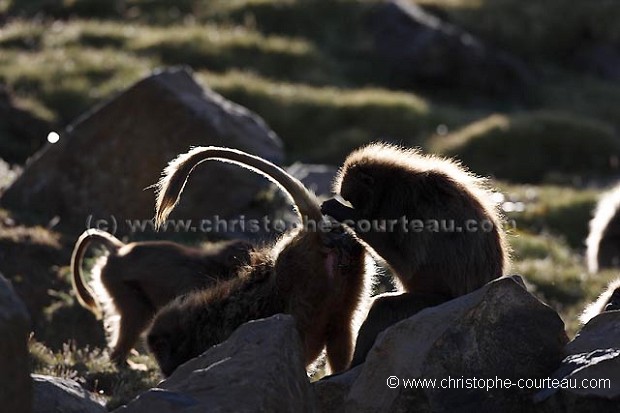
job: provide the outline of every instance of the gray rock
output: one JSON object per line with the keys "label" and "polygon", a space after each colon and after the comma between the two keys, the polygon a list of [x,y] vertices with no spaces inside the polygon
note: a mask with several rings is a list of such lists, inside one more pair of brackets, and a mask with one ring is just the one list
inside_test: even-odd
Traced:
{"label": "gray rock", "polygon": [[332,184],[335,176],[338,170],[336,167],[327,165],[295,163],[287,168],[287,172],[298,179],[309,189],[321,198],[332,197]]}
{"label": "gray rock", "polygon": [[[563,323],[557,313],[525,290],[519,277],[510,277],[497,280],[472,293],[438,306],[423,310],[414,316],[395,325],[380,335],[365,361],[360,375],[353,385],[345,401],[345,412],[484,412],[488,411],[521,412],[532,410],[531,391],[510,388],[485,390],[471,379],[489,379],[498,387],[496,378],[516,383],[518,379],[546,378],[557,368],[563,356],[562,351],[567,339]],[[405,380],[423,378],[437,381],[435,388],[406,388]],[[470,389],[440,389],[442,384],[456,386],[459,378],[467,388],[466,378],[470,380]],[[394,376],[389,383],[397,388],[388,388],[388,379]],[[453,380],[452,384],[441,380]]]}
{"label": "gray rock", "polygon": [[292,316],[279,314],[266,319],[252,321],[240,326],[229,339],[179,367],[171,376],[156,388],[148,391],[127,405],[114,411],[118,413],[212,412],[316,412],[316,398],[306,375],[299,336]]}
{"label": "gray rock", "polygon": [[537,393],[533,399],[538,403],[542,412],[551,412],[561,410],[565,412],[590,412],[597,413],[611,411],[620,411],[620,311],[606,311],[594,317],[581,329],[576,337],[566,347],[567,357],[563,360],[561,365],[551,377],[555,381],[547,384],[547,388]]}
{"label": "gray rock", "polygon": [[0,406],[0,410],[13,413],[27,413],[31,411],[31,402],[32,386],[29,372],[30,367],[27,344],[30,330],[30,320],[25,306],[15,293],[10,283],[0,274]]}
{"label": "gray rock", "polygon": [[620,411],[620,348],[608,348],[593,351],[589,353],[573,354],[564,359],[560,368],[553,374],[548,388],[536,394],[534,400],[539,403],[537,412],[555,412],[560,411],[568,413],[587,413],[616,412]]}
{"label": "gray rock", "polygon": [[[213,145],[237,148],[278,163],[284,158],[280,140],[261,118],[244,108],[197,84],[187,70],[178,68],[157,72],[134,85],[120,95],[81,117],[64,131],[59,142],[48,146],[35,155],[23,173],[3,195],[0,204],[17,211],[36,212],[45,223],[57,215],[63,223],[82,231],[89,216],[91,224],[122,235],[131,232],[125,220],[130,219],[148,220],[152,218],[155,198],[153,190],[143,190],[158,180],[162,170],[173,158],[197,145]],[[260,191],[269,185],[265,179],[235,166],[212,162],[201,166],[194,173],[172,218],[212,219],[216,215],[224,218],[246,212]]]}
{"label": "gray rock", "polygon": [[318,410],[323,413],[339,413],[343,411],[345,399],[355,381],[359,376],[361,372],[362,366],[356,366],[350,370],[333,376],[329,376],[313,383],[313,387],[317,396],[320,409]]}
{"label": "gray rock", "polygon": [[75,381],[61,378],[39,375],[33,375],[34,386],[33,413],[104,413],[107,411],[101,403],[90,393],[84,389]]}
{"label": "gray rock", "polygon": [[601,313],[593,318],[580,330],[576,336],[566,347],[566,355],[574,355],[582,353],[589,353],[596,350],[611,348],[620,349],[620,311],[606,311]]}
{"label": "gray rock", "polygon": [[426,12],[412,2],[404,0],[391,0],[377,6],[369,22],[369,28],[374,35],[376,51],[384,63],[388,65],[392,81],[398,86],[429,85],[445,87],[459,87],[473,91],[490,94],[512,94],[525,98],[531,91],[522,89],[531,84],[533,77],[526,65],[517,58],[505,52],[493,50],[473,35]]}

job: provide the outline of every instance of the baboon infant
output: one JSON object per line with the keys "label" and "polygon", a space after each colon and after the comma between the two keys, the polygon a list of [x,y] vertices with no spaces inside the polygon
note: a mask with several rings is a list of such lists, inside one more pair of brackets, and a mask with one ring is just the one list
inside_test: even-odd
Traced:
{"label": "baboon infant", "polygon": [[[488,282],[501,276],[508,262],[508,248],[506,244],[500,215],[484,180],[470,173],[454,161],[424,154],[416,150],[376,143],[354,151],[346,159],[335,180],[334,191],[352,205],[348,207],[334,198],[321,205],[324,213],[353,227],[356,235],[381,257],[393,270],[407,293],[416,293],[398,298],[393,296],[377,299],[381,309],[371,308],[368,319],[361,328],[356,347],[370,348],[376,336],[373,332],[382,330],[394,322],[412,315],[423,307],[436,304],[474,291]],[[356,357],[356,361],[364,360],[365,354]],[[393,305],[386,305],[385,300],[393,301]]]}
{"label": "baboon infant", "polygon": [[620,310],[620,278],[612,280],[598,298],[592,303],[587,306],[580,317],[580,323],[585,324],[591,319],[602,312],[609,311]]}
{"label": "baboon infant", "polygon": [[[274,182],[290,196],[303,222],[303,226],[285,233],[277,243],[252,252],[249,265],[241,269],[236,277],[208,289],[177,298],[158,313],[148,334],[148,345],[155,356],[164,375],[170,375],[179,365],[200,354],[210,347],[227,339],[237,327],[250,320],[268,317],[278,313],[288,313],[294,317],[304,348],[305,364],[309,365],[326,349],[327,359],[332,371],[341,371],[349,365],[353,351],[354,319],[358,309],[362,307],[368,295],[365,271],[365,249],[341,225],[329,225],[321,214],[319,205],[314,196],[297,180],[278,167],[258,157],[227,148],[208,147],[194,149],[170,163],[161,182],[157,206],[156,222],[162,222],[177,202],[189,174],[197,164],[210,159],[234,163],[260,173]],[[317,226],[327,225],[328,229],[324,231],[313,230]]]}
{"label": "baboon infant", "polygon": [[[75,245],[71,261],[73,287],[80,304],[94,313],[99,320],[103,317],[112,350],[111,359],[118,364],[123,363],[143,331],[147,328],[157,310],[178,296],[196,290],[208,287],[221,280],[227,279],[235,275],[237,270],[249,262],[252,247],[250,243],[238,240],[209,243],[200,248],[189,247],[166,241],[137,242],[126,244],[107,232],[91,229],[81,235]],[[82,262],[87,249],[93,241],[102,244],[109,252],[108,256],[99,260],[93,272],[94,293],[84,282],[81,272]]]}

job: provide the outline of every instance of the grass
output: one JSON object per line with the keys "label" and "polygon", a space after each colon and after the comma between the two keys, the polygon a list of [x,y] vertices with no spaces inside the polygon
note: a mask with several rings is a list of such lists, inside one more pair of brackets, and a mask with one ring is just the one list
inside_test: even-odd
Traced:
{"label": "grass", "polygon": [[452,21],[463,26],[500,47],[528,57],[543,60],[563,60],[570,56],[581,44],[592,41],[615,43],[620,39],[620,30],[616,23],[620,17],[620,9],[614,0],[597,0],[575,3],[568,7],[564,0],[547,0],[543,2],[524,2],[517,0],[415,0],[420,4],[441,9]]}
{"label": "grass", "polygon": [[68,379],[77,380],[83,387],[99,396],[109,410],[113,409],[127,403],[140,393],[145,391],[154,386],[160,381],[160,376],[156,365],[152,359],[146,356],[131,356],[130,360],[134,363],[143,365],[142,369],[118,369],[110,363],[108,351],[99,348],[79,347],[72,343],[67,343],[59,351],[53,351],[38,341],[31,339],[29,345],[33,373],[53,376]]}
{"label": "grass", "polygon": [[591,218],[597,200],[601,191],[590,189],[576,189],[568,186],[548,185],[515,185],[499,182],[498,186],[507,197],[506,202],[513,206],[520,202],[523,206],[523,211],[515,211],[510,208],[506,214],[508,218],[514,220],[518,229],[535,234],[551,234],[560,238],[575,250],[582,252],[585,246],[584,241],[588,232],[588,224]]}
{"label": "grass", "polygon": [[[284,141],[287,154],[290,158],[316,162],[338,163],[354,148],[374,140],[379,139],[413,145],[421,145],[424,137],[440,124],[454,125],[463,122],[464,115],[455,110],[442,107],[435,107],[423,98],[410,93],[394,92],[376,88],[344,89],[332,87],[316,87],[271,81],[245,73],[233,72],[222,76],[205,73],[201,74],[206,84],[231,99],[259,113]],[[305,129],[299,125],[313,125]]]}
{"label": "grass", "polygon": [[473,123],[447,136],[436,136],[431,142],[431,148],[435,151],[457,157],[476,172],[515,182],[541,183],[546,181],[583,182],[596,178],[607,177],[620,174],[618,159],[620,152],[620,138],[616,133],[612,125],[571,113],[553,112],[516,113],[514,116],[494,115]]}

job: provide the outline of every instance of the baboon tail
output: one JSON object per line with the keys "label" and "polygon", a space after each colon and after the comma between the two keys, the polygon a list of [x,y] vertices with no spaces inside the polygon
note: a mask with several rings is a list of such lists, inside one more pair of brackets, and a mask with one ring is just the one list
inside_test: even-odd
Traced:
{"label": "baboon tail", "polygon": [[91,311],[100,320],[102,316],[101,308],[94,298],[93,293],[84,282],[81,269],[83,257],[89,245],[94,241],[99,241],[111,252],[115,252],[125,244],[112,235],[104,231],[93,229],[89,229],[82,234],[76,243],[73,251],[71,260],[72,282],[73,288],[80,304]]}
{"label": "baboon tail", "polygon": [[315,196],[298,180],[279,167],[268,161],[256,156],[234,149],[218,147],[197,147],[184,154],[180,155],[167,166],[158,184],[155,222],[157,227],[160,227],[178,202],[189,175],[198,164],[208,160],[215,160],[223,162],[232,163],[251,170],[264,176],[276,184],[291,197],[301,218],[314,220],[318,223],[322,218],[319,204]]}

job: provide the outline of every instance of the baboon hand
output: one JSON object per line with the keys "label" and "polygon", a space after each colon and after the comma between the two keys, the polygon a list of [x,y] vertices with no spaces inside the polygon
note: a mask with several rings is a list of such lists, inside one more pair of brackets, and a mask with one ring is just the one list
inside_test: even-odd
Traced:
{"label": "baboon hand", "polygon": [[357,220],[359,214],[355,209],[348,206],[344,204],[336,198],[331,198],[322,203],[321,208],[321,212],[326,215],[328,215],[341,222],[345,220]]}

